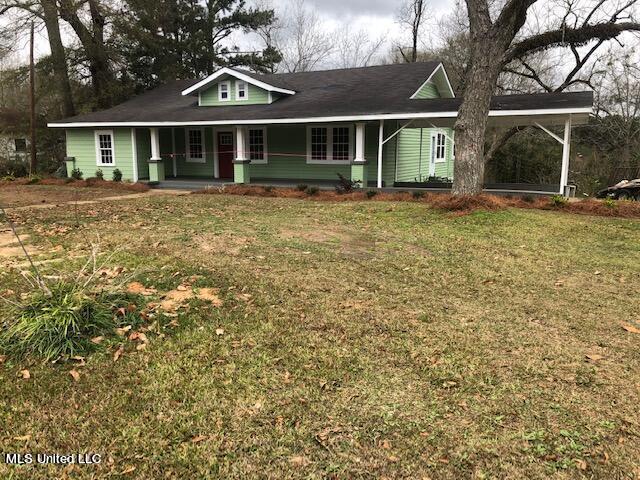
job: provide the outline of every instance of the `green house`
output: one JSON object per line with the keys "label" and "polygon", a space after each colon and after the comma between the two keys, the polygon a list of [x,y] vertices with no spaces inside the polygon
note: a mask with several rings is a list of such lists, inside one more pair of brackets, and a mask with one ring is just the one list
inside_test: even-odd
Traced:
{"label": "green house", "polygon": [[[100,168],[107,179],[117,167],[127,180],[159,182],[174,178],[198,178],[241,183],[278,181],[313,182],[336,180],[339,174],[365,185],[381,187],[451,181],[454,173],[454,123],[461,100],[455,97],[443,65],[439,61],[310,72],[274,74],[258,74],[238,69],[222,68],[203,80],[177,80],[107,110],[85,114],[56,122],[48,126],[66,130],[67,170],[80,169],[87,178]],[[536,120],[549,125],[565,125],[585,121],[591,110],[591,93],[494,96],[490,118],[498,124],[533,124]]]}

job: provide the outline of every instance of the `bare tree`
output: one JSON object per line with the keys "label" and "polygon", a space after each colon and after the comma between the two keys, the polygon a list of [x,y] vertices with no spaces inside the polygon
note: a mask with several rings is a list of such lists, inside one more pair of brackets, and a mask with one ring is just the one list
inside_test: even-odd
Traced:
{"label": "bare tree", "polygon": [[288,15],[279,17],[280,27],[269,32],[270,39],[282,55],[281,68],[287,72],[299,72],[312,70],[333,53],[334,49],[334,43],[329,32],[324,30],[319,16],[316,11],[306,5],[305,0],[292,0],[286,10]]}
{"label": "bare tree", "polygon": [[339,28],[335,36],[337,45],[336,60],[336,65],[341,68],[364,67],[376,62],[376,58],[385,42],[387,36],[383,35],[371,40],[367,31],[363,29],[353,32],[347,23],[341,28]]}
{"label": "bare tree", "polygon": [[475,194],[482,192],[485,165],[484,152],[484,142],[491,97],[496,88],[500,74],[506,66],[518,59],[533,53],[568,45],[576,47],[587,45],[594,41],[606,41],[616,38],[625,31],[640,31],[640,24],[633,19],[633,8],[638,0],[624,0],[620,3],[595,0],[591,9],[577,8],[573,2],[567,5],[567,11],[553,24],[542,27],[538,32],[517,38],[527,20],[528,11],[538,0],[509,0],[501,7],[493,11],[487,0],[466,0],[470,31],[470,60],[465,76],[464,98],[454,127],[456,134],[456,162],[454,168],[454,180],[453,193],[458,195]]}
{"label": "bare tree", "polygon": [[405,47],[398,45],[398,50],[405,62],[410,63],[416,62],[418,58],[418,43],[421,33],[424,19],[427,8],[427,3],[423,0],[404,0],[397,14],[397,19],[400,24],[408,27],[411,33],[411,51],[407,53]]}

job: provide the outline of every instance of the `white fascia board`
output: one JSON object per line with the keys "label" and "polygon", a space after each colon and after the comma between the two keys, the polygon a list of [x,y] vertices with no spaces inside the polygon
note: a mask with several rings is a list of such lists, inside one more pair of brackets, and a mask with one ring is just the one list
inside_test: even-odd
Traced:
{"label": "white fascia board", "polygon": [[211,75],[181,92],[184,97],[199,90],[221,76],[226,74],[271,92],[276,92],[285,94],[294,95],[295,91],[280,88],[255,79],[240,72],[234,70],[227,67],[223,67]]}
{"label": "white fascia board", "polygon": [[[288,118],[266,119],[247,119],[243,120],[235,119],[211,121],[183,121],[177,122],[167,121],[145,122],[83,122],[61,123],[51,122],[46,125],[50,128],[98,127],[159,127],[182,126],[229,125],[291,124],[359,121],[427,119],[442,118],[457,118],[458,111],[448,111],[446,112],[397,113],[325,117]],[[493,110],[489,112],[489,117],[505,117],[512,116],[516,117],[552,115],[592,114],[592,107],[584,107],[582,108],[566,108],[527,110]]]}
{"label": "white fascia board", "polygon": [[425,81],[414,93],[410,98],[412,99],[416,98],[416,97],[422,88],[429,83],[434,75],[441,69],[443,73],[452,98],[455,98],[455,94],[443,64],[441,62],[433,71]]}

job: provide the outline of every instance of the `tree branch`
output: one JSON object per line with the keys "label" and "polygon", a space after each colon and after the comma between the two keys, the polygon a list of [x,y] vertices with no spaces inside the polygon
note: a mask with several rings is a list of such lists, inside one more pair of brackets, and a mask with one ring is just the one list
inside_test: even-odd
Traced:
{"label": "tree branch", "polygon": [[640,31],[640,23],[634,22],[612,23],[608,22],[594,25],[588,25],[575,29],[563,28],[547,32],[529,37],[514,44],[508,49],[504,56],[504,62],[508,63],[516,58],[538,51],[544,50],[548,48],[565,44],[570,44],[574,46],[578,46],[583,45],[594,39],[598,39],[602,41],[610,40],[615,38],[625,31]]}

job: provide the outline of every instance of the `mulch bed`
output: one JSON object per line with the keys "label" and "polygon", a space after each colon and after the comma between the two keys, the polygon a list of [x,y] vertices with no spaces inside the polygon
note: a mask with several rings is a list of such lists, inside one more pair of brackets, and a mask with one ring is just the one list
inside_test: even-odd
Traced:
{"label": "mulch bed", "polygon": [[456,196],[449,194],[441,194],[422,192],[415,193],[407,192],[380,192],[364,190],[359,190],[343,194],[338,193],[332,190],[320,190],[312,194],[297,189],[238,185],[234,185],[221,188],[210,188],[193,192],[197,194],[225,194],[266,197],[293,198],[320,201],[407,201],[425,203],[438,210],[449,212],[455,216],[464,215],[477,211],[494,211],[509,208],[518,208],[548,210],[586,215],[627,218],[640,218],[640,202],[624,201],[605,201],[594,199],[588,199],[563,203],[553,202],[549,197],[513,196],[498,196],[485,194],[470,196]]}

